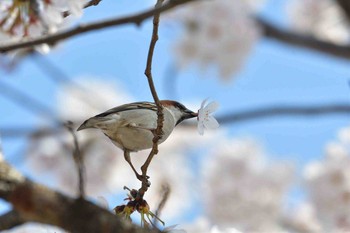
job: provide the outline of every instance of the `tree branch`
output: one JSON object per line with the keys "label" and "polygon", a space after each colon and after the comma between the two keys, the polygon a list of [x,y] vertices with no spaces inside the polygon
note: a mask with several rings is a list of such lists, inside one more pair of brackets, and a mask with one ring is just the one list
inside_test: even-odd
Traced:
{"label": "tree branch", "polygon": [[132,225],[109,212],[83,199],[74,199],[54,191],[42,185],[37,184],[27,179],[5,162],[0,162],[0,198],[1,198],[11,203],[14,209],[22,220],[26,222],[30,221],[57,226],[71,232],[82,233],[94,233],[98,232],[103,233],[145,233],[158,232],[154,230],[145,229]]}
{"label": "tree branch", "polygon": [[[153,30],[148,53],[145,74],[147,78],[149,85],[150,90],[157,107],[157,127],[154,133],[153,146],[151,151],[145,162],[142,166],[141,169],[143,177],[142,185],[139,191],[140,197],[142,198],[144,194],[148,189],[149,185],[147,177],[147,171],[150,164],[153,158],[158,152],[158,142],[162,135],[163,122],[164,120],[163,107],[158,97],[153,80],[152,73],[152,64],[154,51],[156,43],[158,39],[158,33],[160,13],[155,13],[153,21]],[[156,9],[161,7],[164,0],[157,0],[155,8]]]}
{"label": "tree branch", "polygon": [[0,53],[4,53],[18,49],[30,47],[46,43],[52,45],[62,40],[76,36],[85,33],[106,28],[115,26],[119,25],[132,23],[138,25],[148,18],[161,13],[167,11],[180,5],[195,1],[197,0],[169,0],[166,4],[134,15],[107,20],[84,25],[80,25],[74,28],[65,31],[50,35],[22,42],[17,43],[3,44],[0,48]]}
{"label": "tree branch", "polygon": [[[167,202],[170,195],[171,189],[169,184],[168,183],[164,183],[161,187],[161,194],[160,196],[162,197],[159,203],[157,209],[156,207],[155,216],[157,216],[159,219],[160,217],[160,215]],[[156,226],[158,222],[157,219],[154,219],[153,225],[155,225]]]}
{"label": "tree branch", "polygon": [[21,218],[21,217],[16,211],[12,210],[0,216],[0,231],[1,231],[13,228],[14,227],[19,226],[25,223],[25,220]]}
{"label": "tree branch", "polygon": [[[91,0],[85,4],[84,8],[87,8],[92,6],[96,6],[103,0]],[[66,17],[70,15],[70,12],[66,11],[64,13],[63,11],[63,16]]]}
{"label": "tree branch", "polygon": [[73,124],[72,122],[68,122],[65,126],[71,134],[73,138],[74,144],[73,158],[76,165],[78,176],[78,190],[79,198],[82,198],[82,200],[85,196],[85,191],[84,187],[85,183],[85,175],[84,162],[82,154],[79,148],[78,140],[74,130],[73,128]]}
{"label": "tree branch", "polygon": [[26,94],[20,90],[8,84],[0,79],[0,96],[2,96],[11,101],[16,103],[20,106],[30,111],[35,114],[41,114],[57,122],[60,122],[56,119],[56,115],[53,110],[43,104],[37,100]]}
{"label": "tree branch", "polygon": [[323,115],[336,115],[334,114],[343,115],[350,115],[350,104],[329,104],[327,105],[311,106],[283,105],[258,108],[250,110],[235,112],[230,113],[220,117],[216,117],[221,124],[227,124],[238,123],[256,120],[261,120],[266,118],[279,117],[285,116],[288,117],[294,116],[305,117],[305,116],[309,117]]}
{"label": "tree branch", "polygon": [[264,36],[273,39],[289,44],[301,47],[310,49],[332,55],[337,57],[349,59],[350,57],[350,45],[346,46],[338,45],[317,39],[313,37],[305,35],[299,34],[286,30],[278,28],[265,20],[261,18],[257,17],[256,21],[262,29]]}

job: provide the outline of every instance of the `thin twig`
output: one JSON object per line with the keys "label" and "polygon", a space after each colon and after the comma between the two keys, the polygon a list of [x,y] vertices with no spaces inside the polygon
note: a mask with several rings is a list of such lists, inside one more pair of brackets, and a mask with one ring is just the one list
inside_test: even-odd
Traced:
{"label": "thin twig", "polygon": [[[87,2],[84,7],[85,8],[87,8],[92,6],[96,6],[103,0],[92,0],[88,2]],[[69,11],[65,11],[64,13],[63,11],[63,16],[66,17],[70,15],[70,12]]]}
{"label": "thin twig", "polygon": [[31,137],[34,135],[44,135],[42,136],[48,135],[57,134],[61,132],[62,131],[58,128],[48,127],[42,128],[38,128],[31,126],[8,126],[4,127],[5,126],[1,127],[0,128],[1,137],[6,138],[10,138],[27,137]]}
{"label": "thin twig", "polygon": [[2,146],[1,135],[0,136],[0,162],[4,160],[4,158]]}
{"label": "thin twig", "polygon": [[76,36],[85,33],[119,25],[132,23],[133,24],[139,25],[146,19],[162,12],[167,11],[180,5],[195,1],[197,0],[170,0],[165,4],[159,7],[152,9],[136,14],[129,16],[116,18],[88,24],[76,26],[76,27],[68,30],[56,33],[51,35],[45,36],[39,38],[17,43],[2,44],[0,47],[0,53],[4,53],[18,49],[30,47],[42,44],[47,44],[52,45],[62,40]]}
{"label": "thin twig", "polygon": [[223,116],[217,118],[220,124],[227,124],[238,123],[256,120],[262,120],[266,118],[279,117],[285,116],[286,117],[298,116],[303,117],[307,117],[323,115],[333,115],[335,114],[347,116],[350,114],[350,104],[327,104],[329,105],[309,106],[285,105],[265,107],[257,108],[249,110],[229,113]]}
{"label": "thin twig", "polygon": [[85,183],[85,171],[84,166],[83,157],[79,148],[77,137],[73,128],[73,123],[71,122],[67,122],[66,127],[73,137],[74,142],[74,146],[73,157],[77,168],[78,174],[78,190],[79,196],[82,200],[83,199],[85,195],[85,191],[84,187]]}
{"label": "thin twig", "polygon": [[169,64],[165,70],[163,77],[164,77],[163,82],[164,91],[167,95],[167,99],[178,99],[179,94],[177,88],[178,90],[177,85],[179,80],[179,76],[180,70],[175,66],[174,62],[173,62]]}
{"label": "thin twig", "polygon": [[57,84],[68,83],[74,87],[78,89],[81,89],[85,91],[84,88],[70,78],[69,75],[64,72],[61,68],[50,61],[48,57],[39,53],[35,51],[32,51],[34,52],[30,54],[32,59],[30,60],[35,62],[32,63],[38,66],[37,67],[38,69],[47,75],[45,76],[49,78]]}
{"label": "thin twig", "polygon": [[41,54],[35,51],[34,52],[30,54],[33,59],[32,60],[34,64],[36,64],[39,69],[46,74],[46,76],[56,83],[56,84],[69,83],[69,86],[71,86],[75,88],[80,91],[75,94],[79,95],[81,95],[76,98],[82,98],[84,97],[84,93],[89,93],[95,97],[93,101],[89,101],[88,103],[91,107],[99,109],[99,108],[105,104],[105,99],[102,97],[100,92],[96,90],[90,90],[73,79],[58,66],[51,61],[48,57]]}
{"label": "thin twig", "polygon": [[16,103],[20,106],[36,114],[42,114],[50,119],[52,119],[55,121],[59,122],[59,121],[56,117],[54,111],[37,100],[26,94],[20,90],[0,80],[0,95]]}
{"label": "thin twig", "polygon": [[[168,183],[164,183],[161,187],[161,195],[160,195],[162,198],[159,203],[157,209],[156,207],[155,216],[157,216],[159,219],[161,214],[161,213],[169,197],[171,192],[170,185]],[[158,222],[156,218],[152,224],[156,226],[159,221]]]}
{"label": "thin twig", "polygon": [[[155,13],[153,21],[153,31],[147,58],[147,62],[145,72],[153,98],[157,106],[157,127],[154,133],[153,146],[151,151],[145,162],[142,166],[141,169],[143,177],[142,186],[139,191],[141,198],[147,190],[149,186],[147,178],[147,171],[150,164],[154,156],[154,155],[158,153],[158,142],[162,135],[162,130],[164,118],[163,107],[158,97],[153,80],[152,73],[152,65],[154,50],[156,43],[158,39],[158,32],[160,13]],[[158,0],[155,6],[155,10],[156,9],[161,7],[164,0]]]}

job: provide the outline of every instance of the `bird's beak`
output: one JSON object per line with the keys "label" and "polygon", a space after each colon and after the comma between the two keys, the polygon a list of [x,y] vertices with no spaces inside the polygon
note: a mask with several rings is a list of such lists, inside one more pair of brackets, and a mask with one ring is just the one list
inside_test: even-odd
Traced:
{"label": "bird's beak", "polygon": [[186,115],[186,119],[188,119],[193,118],[198,116],[198,113],[196,113],[188,109],[185,111]]}

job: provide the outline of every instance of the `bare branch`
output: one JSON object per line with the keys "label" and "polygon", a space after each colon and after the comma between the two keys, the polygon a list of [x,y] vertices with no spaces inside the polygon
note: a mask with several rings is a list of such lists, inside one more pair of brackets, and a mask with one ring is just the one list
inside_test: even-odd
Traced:
{"label": "bare branch", "polygon": [[[171,189],[169,184],[168,183],[164,183],[161,187],[161,195],[160,195],[162,198],[159,203],[157,209],[156,207],[155,217],[156,215],[159,219],[162,211],[165,206],[166,202],[167,202],[170,195]],[[157,225],[158,222],[156,218],[153,223],[153,225]]]}
{"label": "bare branch", "polygon": [[300,34],[286,30],[278,28],[265,20],[261,18],[256,18],[257,23],[261,26],[263,30],[264,36],[289,44],[301,47],[310,49],[332,55],[338,57],[349,59],[350,57],[350,45],[346,46],[338,45],[328,42],[320,40],[310,36]]}
{"label": "bare branch", "polygon": [[105,233],[145,233],[158,232],[154,230],[145,229],[132,225],[127,222],[122,220],[108,211],[83,199],[75,199],[65,196],[46,187],[35,183],[29,180],[24,177],[5,162],[0,162],[0,198],[1,198],[11,203],[14,209],[25,222],[37,222],[57,226],[71,232],[82,233],[94,233],[98,232]]}
{"label": "bare branch", "polygon": [[[84,7],[85,8],[87,8],[92,6],[96,6],[103,0],[92,0],[88,2],[87,2]],[[70,12],[67,11],[63,13],[63,16],[66,17],[70,15]]]}
{"label": "bare branch", "polygon": [[78,173],[78,188],[79,198],[84,198],[85,194],[85,188],[84,190],[85,180],[85,173],[83,157],[79,148],[77,137],[73,128],[73,124],[72,122],[68,122],[65,126],[71,134],[73,138],[74,142],[74,148],[73,155],[74,161],[76,165]]}
{"label": "bare branch", "polygon": [[[4,160],[4,157],[2,148],[1,137],[0,138],[0,162]],[[1,135],[0,134],[0,136],[1,136]]]}
{"label": "bare branch", "polygon": [[[154,133],[153,146],[151,151],[145,162],[141,168],[142,173],[143,177],[142,186],[139,191],[141,198],[147,190],[149,185],[147,178],[147,173],[148,167],[152,160],[154,155],[158,153],[158,142],[162,135],[163,122],[164,120],[163,107],[158,97],[153,80],[152,73],[152,65],[154,50],[156,43],[158,39],[158,33],[160,13],[155,13],[153,21],[153,31],[147,58],[147,62],[145,72],[153,98],[157,106],[157,127]],[[160,8],[164,0],[157,0],[157,5],[156,3],[155,9]]]}
{"label": "bare branch", "polygon": [[9,138],[26,137],[31,137],[34,135],[39,135],[44,136],[48,135],[57,134],[61,132],[61,129],[57,128],[42,128],[38,129],[34,127],[20,126],[5,126],[7,127],[2,127],[0,128],[1,136],[5,138]]}
{"label": "bare branch", "polygon": [[25,220],[21,218],[21,217],[16,211],[12,210],[0,216],[0,231],[1,231],[13,228],[14,227],[19,226],[25,223]]}
{"label": "bare branch", "polygon": [[103,0],[91,0],[87,3],[86,4],[84,7],[85,8],[87,8],[91,6],[96,6]]}
{"label": "bare branch", "polygon": [[180,5],[195,1],[197,0],[170,0],[165,4],[159,7],[145,11],[141,13],[129,16],[117,18],[112,19],[78,26],[69,30],[46,36],[18,43],[4,44],[0,47],[0,53],[4,53],[18,49],[30,47],[42,44],[47,44],[52,45],[62,40],[76,36],[85,33],[102,29],[119,25],[132,23],[133,24],[139,25],[146,19],[162,12],[167,11]]}
{"label": "bare branch", "polygon": [[317,106],[313,105],[309,106],[285,105],[265,107],[258,108],[250,110],[229,113],[221,117],[217,117],[218,121],[222,124],[228,124],[246,122],[246,121],[261,120],[267,118],[287,116],[286,117],[296,116],[303,117],[308,116],[310,117],[322,115],[335,115],[335,114],[348,116],[350,113],[350,104],[330,104],[328,105],[321,105]]}
{"label": "bare branch", "polygon": [[43,104],[37,100],[26,94],[20,90],[14,87],[13,87],[0,79],[0,95],[15,103],[24,108],[25,108],[35,114],[42,114],[50,119],[53,119],[58,122],[54,113],[53,110]]}

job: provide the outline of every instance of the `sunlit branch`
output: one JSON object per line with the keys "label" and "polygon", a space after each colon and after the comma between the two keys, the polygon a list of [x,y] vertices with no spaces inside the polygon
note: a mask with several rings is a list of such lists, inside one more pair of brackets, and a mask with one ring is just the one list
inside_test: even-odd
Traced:
{"label": "sunlit branch", "polygon": [[24,177],[17,171],[8,164],[4,162],[0,162],[0,198],[12,204],[13,208],[21,217],[25,222],[35,222],[58,226],[70,232],[83,233],[94,233],[98,232],[105,233],[145,233],[158,232],[154,230],[140,228],[122,220],[110,212],[85,200],[80,198],[76,199],[68,197],[62,194],[52,190],[42,185],[35,183]]}

